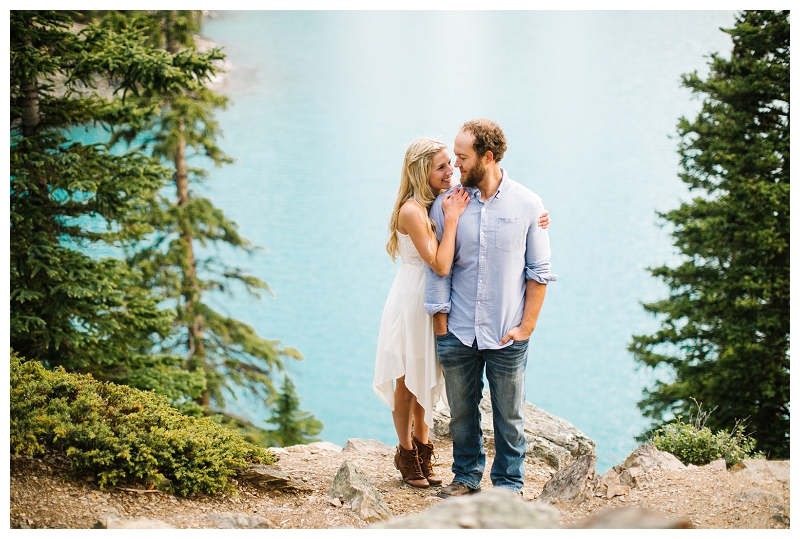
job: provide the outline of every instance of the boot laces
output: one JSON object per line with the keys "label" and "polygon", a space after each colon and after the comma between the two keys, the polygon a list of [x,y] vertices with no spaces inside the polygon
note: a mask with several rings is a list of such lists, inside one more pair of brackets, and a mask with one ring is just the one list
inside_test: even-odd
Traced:
{"label": "boot laces", "polygon": [[409,455],[404,455],[402,451],[398,447],[398,453],[403,466],[406,467],[414,467],[415,464],[421,471],[422,461],[419,455],[418,451],[414,451]]}

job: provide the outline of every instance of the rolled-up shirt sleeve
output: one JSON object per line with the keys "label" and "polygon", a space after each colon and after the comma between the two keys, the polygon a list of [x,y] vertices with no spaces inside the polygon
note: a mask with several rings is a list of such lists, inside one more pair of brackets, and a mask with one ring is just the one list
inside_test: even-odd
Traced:
{"label": "rolled-up shirt sleeve", "polygon": [[[449,275],[441,277],[426,264],[425,268],[427,276],[426,282],[424,307],[428,315],[432,315],[439,312],[445,313],[449,313],[451,308],[450,295],[451,297],[451,283],[452,267]],[[438,240],[441,241],[444,222],[444,215],[442,209],[442,196],[440,195],[434,202],[430,211],[430,215],[436,226],[436,232]]]}
{"label": "rolled-up shirt sleeve", "polygon": [[534,206],[533,216],[531,220],[531,224],[528,230],[526,250],[526,270],[525,272],[526,280],[533,280],[542,284],[546,284],[551,281],[556,281],[558,276],[551,272],[550,256],[551,256],[548,232],[537,224],[539,217],[544,210],[544,206],[540,198]]}

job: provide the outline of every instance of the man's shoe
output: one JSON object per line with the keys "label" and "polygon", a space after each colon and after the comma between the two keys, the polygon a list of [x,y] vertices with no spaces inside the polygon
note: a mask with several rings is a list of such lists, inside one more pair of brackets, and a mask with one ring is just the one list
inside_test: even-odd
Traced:
{"label": "man's shoe", "polygon": [[445,498],[453,496],[458,496],[471,495],[480,492],[480,488],[476,489],[473,489],[462,483],[454,481],[449,485],[444,488],[436,495],[441,498]]}

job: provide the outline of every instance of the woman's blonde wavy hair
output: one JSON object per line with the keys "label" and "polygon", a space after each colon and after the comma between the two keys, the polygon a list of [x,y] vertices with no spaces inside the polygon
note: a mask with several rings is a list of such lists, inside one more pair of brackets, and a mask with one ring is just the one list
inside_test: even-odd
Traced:
{"label": "woman's blonde wavy hair", "polygon": [[399,253],[397,234],[397,228],[400,209],[406,201],[412,198],[425,210],[431,232],[436,230],[434,223],[427,214],[436,196],[428,181],[432,166],[432,157],[447,147],[440,141],[428,138],[420,138],[411,143],[406,152],[401,173],[400,184],[396,201],[389,225],[390,234],[386,247],[387,252],[394,261]]}

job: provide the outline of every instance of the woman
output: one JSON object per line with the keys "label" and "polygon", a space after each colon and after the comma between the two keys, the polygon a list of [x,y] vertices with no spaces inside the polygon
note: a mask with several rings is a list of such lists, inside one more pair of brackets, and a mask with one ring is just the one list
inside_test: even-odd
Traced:
{"label": "woman", "polygon": [[[444,379],[436,357],[432,320],[424,310],[425,263],[439,275],[449,275],[453,260],[458,220],[469,202],[469,194],[461,187],[444,196],[442,205],[445,219],[441,242],[437,241],[435,226],[429,217],[428,212],[436,196],[449,188],[454,169],[445,145],[433,139],[421,138],[412,143],[406,151],[397,198],[389,225],[390,235],[386,248],[393,261],[399,253],[402,262],[392,286],[383,312],[379,334],[373,387],[377,395],[390,407],[399,443],[394,459],[395,466],[401,473],[403,481],[412,487],[425,488],[443,483],[432,470],[433,444],[428,440],[429,430],[433,423],[433,408],[441,399],[446,403]],[[546,211],[540,218],[539,225],[547,228],[549,221]]]}

